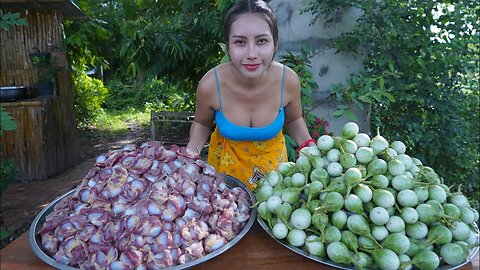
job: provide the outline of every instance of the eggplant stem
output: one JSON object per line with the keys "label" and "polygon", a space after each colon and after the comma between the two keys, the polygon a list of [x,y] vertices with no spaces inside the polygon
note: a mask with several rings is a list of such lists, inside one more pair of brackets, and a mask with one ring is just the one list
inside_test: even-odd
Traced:
{"label": "eggplant stem", "polygon": [[397,212],[402,213],[402,211],[398,205],[396,201],[394,202],[395,208],[399,211]]}
{"label": "eggplant stem", "polygon": [[383,245],[382,247],[381,245],[373,236],[373,234],[372,236],[370,232],[370,235],[367,237],[369,238],[373,241],[374,241],[376,245],[377,245],[382,249],[383,249]]}
{"label": "eggplant stem", "polygon": [[[306,230],[310,232],[312,232],[319,236],[323,235],[322,234],[321,232],[311,228],[307,228]],[[319,241],[315,239],[316,240],[309,240],[306,242],[321,242],[323,241]]]}
{"label": "eggplant stem", "polygon": [[334,136],[334,139],[337,143],[340,149],[340,151],[343,155],[345,152],[345,151],[343,147],[340,142],[341,141],[340,138],[335,138]]}
{"label": "eggplant stem", "polygon": [[410,265],[414,263],[413,262],[411,259],[410,261],[406,262],[402,264],[401,264],[399,269],[401,270],[405,269],[405,267]]}
{"label": "eggplant stem", "polygon": [[350,261],[357,267],[361,270],[363,270],[363,269],[362,265],[359,264],[361,263],[359,263],[353,259]]}
{"label": "eggplant stem", "polygon": [[386,148],[384,151],[384,152],[388,159],[389,160],[395,159],[394,158],[387,150]]}
{"label": "eggplant stem", "polygon": [[280,219],[285,225],[288,229],[289,231],[293,229],[288,225],[288,222],[286,222],[285,218],[280,218]]}
{"label": "eggplant stem", "polygon": [[249,207],[251,208],[255,208],[262,202],[258,201],[253,205]]}

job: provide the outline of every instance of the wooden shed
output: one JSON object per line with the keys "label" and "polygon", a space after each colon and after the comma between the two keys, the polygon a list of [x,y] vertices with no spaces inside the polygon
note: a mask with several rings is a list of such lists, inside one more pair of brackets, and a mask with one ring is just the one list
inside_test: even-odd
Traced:
{"label": "wooden shed", "polygon": [[[21,17],[27,19],[27,26],[13,26],[7,31],[0,28],[0,86],[4,87],[17,86],[26,86],[27,90],[23,97],[15,100],[2,101],[0,106],[10,113],[17,124],[17,129],[13,131],[8,131],[0,137],[1,145],[0,151],[1,159],[13,159],[20,170],[20,181],[24,182],[45,179],[65,171],[80,162],[80,148],[74,109],[74,92],[71,74],[68,69],[66,49],[62,24],[65,19],[86,18],[85,14],[71,0],[0,0],[0,7],[4,13],[12,13],[19,12]],[[39,96],[37,92],[36,84],[39,80],[38,72],[40,67],[36,64],[34,56],[41,55],[56,59],[52,75],[54,90],[52,94]]]}

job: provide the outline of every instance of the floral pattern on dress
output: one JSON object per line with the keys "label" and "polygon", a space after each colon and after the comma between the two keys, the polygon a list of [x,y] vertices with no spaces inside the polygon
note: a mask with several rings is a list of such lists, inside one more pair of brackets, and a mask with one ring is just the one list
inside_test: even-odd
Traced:
{"label": "floral pattern on dress", "polygon": [[225,154],[221,156],[220,163],[220,165],[228,167],[233,164],[234,164],[234,162],[232,158],[232,155],[229,153],[225,153]]}
{"label": "floral pattern on dress", "polygon": [[287,162],[287,155],[285,141],[282,131],[273,138],[265,141],[235,141],[227,139],[220,134],[216,127],[210,138],[210,145],[208,157],[208,163],[215,167],[216,170],[241,180],[246,186],[252,190],[256,187],[256,182],[270,171],[276,169],[281,162]]}
{"label": "floral pattern on dress", "polygon": [[251,143],[256,146],[254,147],[258,148],[256,149],[265,150],[267,146],[268,145],[264,142],[266,141],[255,141]]}

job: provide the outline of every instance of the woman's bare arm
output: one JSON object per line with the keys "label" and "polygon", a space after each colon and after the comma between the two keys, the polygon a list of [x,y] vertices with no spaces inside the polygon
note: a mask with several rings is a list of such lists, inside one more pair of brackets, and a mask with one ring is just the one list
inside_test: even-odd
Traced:
{"label": "woman's bare arm", "polygon": [[[285,96],[288,103],[285,108],[286,118],[285,125],[287,132],[295,141],[299,145],[301,145],[308,140],[312,139],[304,119],[302,115],[301,94],[301,88],[299,79],[297,74],[291,69],[287,69],[285,81]],[[312,142],[306,146],[313,144]]]}
{"label": "woman's bare arm", "polygon": [[213,77],[210,70],[199,82],[196,92],[196,103],[195,118],[190,129],[190,137],[187,146],[188,150],[199,154],[203,148],[210,135],[214,120],[214,108],[216,97],[216,90],[215,82],[212,81]]}

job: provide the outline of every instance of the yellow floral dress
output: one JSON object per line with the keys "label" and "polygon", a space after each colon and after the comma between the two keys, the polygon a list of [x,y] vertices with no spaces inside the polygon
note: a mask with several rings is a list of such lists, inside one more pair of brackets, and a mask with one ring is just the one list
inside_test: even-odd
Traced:
{"label": "yellow floral dress", "polygon": [[216,127],[210,138],[210,143],[208,155],[208,163],[215,167],[216,171],[222,173],[232,176],[242,181],[248,188],[252,190],[256,187],[256,183],[268,172],[277,168],[278,164],[287,161],[287,155],[285,139],[281,130],[276,136],[271,139],[263,141],[236,141],[228,139],[221,135]]}

